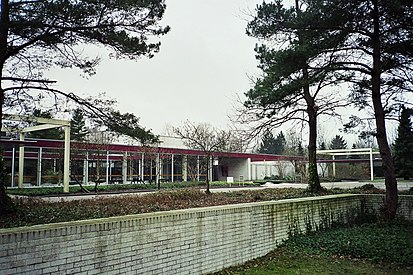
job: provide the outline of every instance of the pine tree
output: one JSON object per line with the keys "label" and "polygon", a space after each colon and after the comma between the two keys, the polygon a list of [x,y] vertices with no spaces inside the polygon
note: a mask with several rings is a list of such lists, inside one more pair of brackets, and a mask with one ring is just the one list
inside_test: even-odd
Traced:
{"label": "pine tree", "polygon": [[264,132],[260,146],[258,150],[259,153],[280,155],[284,153],[286,145],[286,139],[282,131],[278,134],[276,138],[274,138],[274,136],[271,131],[268,130]]}
{"label": "pine tree", "polygon": [[339,135],[336,135],[331,141],[330,145],[330,149],[334,150],[337,149],[345,149],[347,148],[347,144],[343,137]]}
{"label": "pine tree", "polygon": [[393,151],[394,149],[394,159],[396,175],[399,177],[402,177],[407,180],[413,176],[413,133],[412,124],[410,118],[413,114],[413,110],[408,108],[402,107],[402,111],[400,117],[400,122],[397,131],[398,135],[395,141]]}
{"label": "pine tree", "polygon": [[[53,128],[51,129],[43,130],[31,132],[28,136],[32,138],[47,139],[60,140],[64,138],[64,134],[61,128]],[[53,118],[53,116],[50,111],[43,111],[39,109],[35,109],[33,112],[33,116],[36,117],[51,119]],[[37,123],[34,124],[37,125]]]}
{"label": "pine tree", "polygon": [[275,139],[271,131],[268,130],[264,132],[258,151],[259,153],[268,154],[272,154],[274,146],[275,146]]}
{"label": "pine tree", "polygon": [[74,110],[71,122],[71,139],[73,140],[80,141],[84,141],[89,132],[87,128],[86,127],[83,112],[81,109],[78,108]]}
{"label": "pine tree", "polygon": [[275,137],[273,152],[271,153],[275,154],[280,155],[284,153],[286,144],[286,140],[284,135],[282,131],[277,135],[276,139]]}

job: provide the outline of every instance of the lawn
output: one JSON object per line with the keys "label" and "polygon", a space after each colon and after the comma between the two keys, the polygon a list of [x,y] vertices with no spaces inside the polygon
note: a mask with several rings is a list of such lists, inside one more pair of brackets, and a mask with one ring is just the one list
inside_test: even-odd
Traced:
{"label": "lawn", "polygon": [[249,262],[244,265],[223,270],[213,274],[242,274],[246,275],[277,274],[369,274],[373,275],[390,274],[413,274],[413,223],[398,222],[389,224],[370,224],[349,228],[338,228],[320,232],[292,237],[278,249],[261,258]]}

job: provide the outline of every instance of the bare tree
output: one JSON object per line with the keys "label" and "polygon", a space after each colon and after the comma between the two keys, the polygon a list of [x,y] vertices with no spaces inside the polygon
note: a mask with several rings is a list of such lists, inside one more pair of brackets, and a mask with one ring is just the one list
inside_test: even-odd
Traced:
{"label": "bare tree", "polygon": [[210,193],[210,179],[209,175],[212,168],[211,162],[212,162],[215,152],[223,151],[227,151],[229,143],[228,142],[231,138],[231,132],[229,131],[220,130],[208,124],[204,123],[195,124],[194,122],[186,121],[183,126],[174,128],[174,133],[184,140],[184,144],[190,148],[193,149],[202,151],[204,155],[203,157],[206,164],[207,169],[206,178],[206,193]]}

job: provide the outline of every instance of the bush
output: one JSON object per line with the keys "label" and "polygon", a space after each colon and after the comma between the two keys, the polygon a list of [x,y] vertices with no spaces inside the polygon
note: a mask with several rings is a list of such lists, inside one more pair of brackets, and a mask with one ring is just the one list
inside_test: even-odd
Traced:
{"label": "bush", "polygon": [[377,190],[379,189],[375,187],[374,184],[365,184],[359,187],[355,187],[354,189],[358,189],[364,191],[368,191]]}

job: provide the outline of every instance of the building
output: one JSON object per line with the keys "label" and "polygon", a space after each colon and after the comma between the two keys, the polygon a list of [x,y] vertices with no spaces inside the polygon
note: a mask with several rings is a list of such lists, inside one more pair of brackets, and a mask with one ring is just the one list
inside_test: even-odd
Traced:
{"label": "building", "polygon": [[[70,182],[80,182],[85,184],[97,181],[103,183],[154,182],[174,182],[198,180],[204,180],[208,171],[203,152],[186,148],[181,139],[170,137],[162,137],[159,146],[147,147],[132,145],[108,143],[92,143],[70,142]],[[36,186],[63,183],[64,151],[65,141],[34,139],[25,139],[24,141],[8,142],[2,142],[4,149],[3,153],[9,178],[8,186],[18,186],[18,177],[19,165],[23,166],[23,186]],[[285,176],[295,176],[295,171],[293,163],[303,159],[296,157],[249,153],[227,152],[215,153],[212,162],[212,168],[209,172],[210,179],[224,181],[231,177],[234,181],[248,181],[260,179],[274,175]],[[19,153],[19,146],[24,146],[24,157],[22,162]]]}

